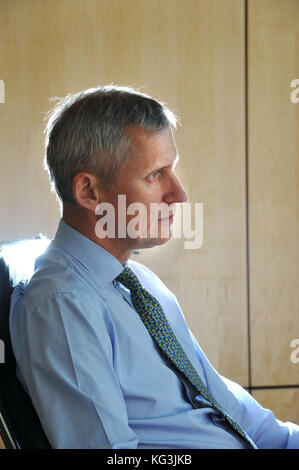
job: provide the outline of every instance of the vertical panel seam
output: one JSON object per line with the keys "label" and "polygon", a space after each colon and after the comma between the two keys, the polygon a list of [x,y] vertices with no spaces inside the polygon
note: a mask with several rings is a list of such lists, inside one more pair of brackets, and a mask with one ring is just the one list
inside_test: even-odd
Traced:
{"label": "vertical panel seam", "polygon": [[249,215],[249,109],[248,111],[249,103],[248,99],[249,93],[248,85],[249,86],[248,68],[249,63],[248,54],[248,34],[249,29],[248,18],[248,0],[244,0],[244,12],[245,16],[244,21],[244,47],[245,51],[244,56],[244,75],[245,81],[244,85],[245,89],[245,193],[246,235],[246,265],[247,287],[246,291],[247,293],[247,332],[248,354],[248,390],[250,394],[252,390],[252,374],[251,351],[251,324],[250,283],[250,241],[249,222],[250,224]]}

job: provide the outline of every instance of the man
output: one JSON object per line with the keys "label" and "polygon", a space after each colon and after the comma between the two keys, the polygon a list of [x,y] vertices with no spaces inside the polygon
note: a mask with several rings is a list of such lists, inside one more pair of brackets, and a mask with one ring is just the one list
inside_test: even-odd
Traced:
{"label": "man", "polygon": [[[220,376],[212,367],[187,327],[176,298],[159,279],[145,267],[129,260],[133,250],[163,244],[169,239],[175,204],[187,201],[187,196],[175,173],[175,165],[178,159],[172,133],[176,123],[175,116],[161,103],[132,89],[111,86],[88,90],[61,100],[50,117],[47,128],[46,163],[56,191],[62,202],[63,216],[54,240],[36,263],[36,271],[26,288],[19,286],[14,292],[11,309],[10,324],[13,345],[18,365],[18,376],[31,397],[49,441],[56,448],[299,448],[299,426],[277,421],[271,412],[262,408],[248,393],[236,384]],[[152,217],[150,209],[154,205],[168,207],[170,212],[157,211],[158,217]],[[139,220],[132,209],[137,202],[145,210]],[[115,211],[105,218],[112,207]]]}

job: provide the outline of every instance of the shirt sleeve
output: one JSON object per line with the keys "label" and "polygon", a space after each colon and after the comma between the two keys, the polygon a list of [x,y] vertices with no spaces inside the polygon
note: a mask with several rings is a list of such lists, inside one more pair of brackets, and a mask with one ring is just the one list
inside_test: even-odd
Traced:
{"label": "shirt sleeve", "polygon": [[[74,292],[59,292],[51,295],[44,300],[31,312],[26,311],[26,302],[22,302],[21,308],[13,310],[11,321],[11,334],[21,379],[30,396],[39,416],[46,434],[53,448],[78,448],[82,449],[107,448],[119,449],[137,448],[138,438],[129,426],[126,408],[121,388],[113,367],[113,324],[103,305],[99,305],[99,299],[95,295],[81,291]],[[22,342],[24,335],[27,339]],[[96,308],[97,314],[93,315]]]}
{"label": "shirt sleeve", "polygon": [[205,372],[208,387],[214,397],[223,408],[247,433],[260,449],[299,449],[299,425],[289,422],[282,422],[276,418],[271,411],[262,407],[246,390],[236,383],[224,377],[217,373],[208,360],[191,332],[191,336],[197,356]]}

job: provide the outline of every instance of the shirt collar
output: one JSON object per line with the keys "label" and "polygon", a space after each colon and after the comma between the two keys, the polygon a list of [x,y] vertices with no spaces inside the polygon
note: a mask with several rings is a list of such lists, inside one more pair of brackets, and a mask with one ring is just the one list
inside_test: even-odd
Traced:
{"label": "shirt collar", "polygon": [[69,254],[75,258],[93,274],[97,279],[101,280],[101,283],[108,284],[114,280],[123,270],[123,265],[110,253],[105,249],[88,238],[67,224],[61,219],[54,239],[53,244],[64,250]]}

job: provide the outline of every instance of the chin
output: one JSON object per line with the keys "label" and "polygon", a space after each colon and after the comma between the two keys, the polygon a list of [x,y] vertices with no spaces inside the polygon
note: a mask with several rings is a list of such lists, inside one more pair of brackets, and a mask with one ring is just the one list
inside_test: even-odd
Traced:
{"label": "chin", "polygon": [[156,246],[161,246],[167,243],[171,238],[172,237],[167,237],[169,238],[155,238],[139,239],[138,247],[136,247],[136,249],[151,248],[155,247]]}
{"label": "chin", "polygon": [[[167,220],[167,223],[166,230],[163,226],[161,222],[160,223],[156,231],[157,236],[150,236],[150,232],[148,229],[147,233],[144,233],[144,236],[138,237],[135,241],[134,245],[134,249],[140,249],[151,248],[157,246],[161,246],[167,243],[172,237],[172,235],[171,230],[169,226],[169,222]],[[164,228],[164,232],[163,234],[163,230]]]}

